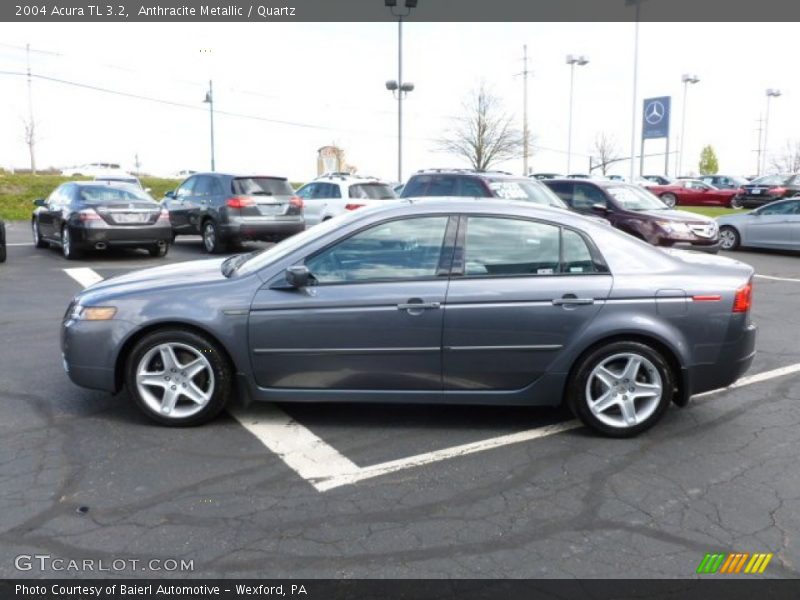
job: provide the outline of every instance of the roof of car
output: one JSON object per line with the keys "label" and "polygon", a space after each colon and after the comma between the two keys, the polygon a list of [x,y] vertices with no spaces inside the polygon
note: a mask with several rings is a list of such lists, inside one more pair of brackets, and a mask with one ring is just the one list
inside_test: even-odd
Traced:
{"label": "roof of car", "polygon": [[587,183],[596,185],[602,187],[609,187],[613,186],[615,187],[628,185],[631,186],[636,186],[636,184],[631,184],[630,182],[617,180],[603,179],[593,179],[567,178],[563,177],[561,178],[551,179],[541,181],[546,185],[553,182],[578,183]]}
{"label": "roof of car", "polygon": [[243,173],[223,172],[217,171],[211,172],[207,172],[199,171],[186,176],[186,179],[197,176],[205,176],[230,177],[235,179],[244,178],[254,178],[271,179],[288,180],[288,177],[283,176],[269,175],[254,173]]}
{"label": "roof of car", "polygon": [[462,175],[481,177],[503,178],[526,179],[530,179],[522,175],[515,175],[509,172],[492,170],[480,171],[472,169],[460,168],[434,168],[432,169],[423,169],[416,172],[411,176],[435,174]]}

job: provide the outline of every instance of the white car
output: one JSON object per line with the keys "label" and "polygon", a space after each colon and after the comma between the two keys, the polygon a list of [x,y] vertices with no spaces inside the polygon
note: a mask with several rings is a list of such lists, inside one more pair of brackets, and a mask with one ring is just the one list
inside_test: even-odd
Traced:
{"label": "white car", "polygon": [[296,193],[304,201],[304,216],[307,228],[313,226],[345,212],[387,200],[395,200],[397,196],[391,185],[376,178],[353,175],[346,173],[327,173],[302,186]]}

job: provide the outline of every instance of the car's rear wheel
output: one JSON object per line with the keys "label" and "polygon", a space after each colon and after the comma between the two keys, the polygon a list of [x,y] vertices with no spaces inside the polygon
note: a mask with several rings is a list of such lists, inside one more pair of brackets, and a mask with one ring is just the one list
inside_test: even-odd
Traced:
{"label": "car's rear wheel", "polygon": [[225,251],[225,246],[220,237],[217,225],[211,220],[207,220],[203,226],[202,234],[204,247],[207,252],[211,254],[217,254]]}
{"label": "car's rear wheel", "polygon": [[677,204],[677,198],[674,194],[666,193],[660,196],[660,197],[664,204],[670,208],[674,208]]}
{"label": "car's rear wheel", "polygon": [[741,240],[738,231],[734,228],[730,226],[722,226],[720,229],[720,245],[721,249],[730,251],[732,250],[736,250],[740,245]]}
{"label": "car's rear wheel", "polygon": [[150,418],[162,424],[172,426],[184,426],[197,425],[210,421],[222,411],[231,395],[232,387],[232,369],[226,357],[218,347],[205,337],[192,331],[181,329],[165,329],[148,334],[134,346],[127,359],[125,370],[125,381],[128,389],[138,407]]}
{"label": "car's rear wheel", "polygon": [[742,208],[741,204],[741,200],[739,196],[734,196],[730,198],[729,206],[730,208],[737,209]]}
{"label": "car's rear wheel", "polygon": [[168,254],[169,248],[169,244],[163,244],[159,245],[156,245],[148,249],[150,256],[156,258],[160,257],[164,257]]}
{"label": "car's rear wheel", "polygon": [[49,246],[47,242],[43,240],[40,233],[39,224],[37,219],[33,219],[31,223],[34,246],[37,248],[45,248]]}
{"label": "car's rear wheel", "polygon": [[0,263],[4,263],[6,261],[7,255],[6,246],[5,242],[0,242]]}
{"label": "car's rear wheel", "polygon": [[80,257],[80,251],[75,246],[71,234],[69,226],[63,226],[61,235],[62,245],[62,255],[68,260],[74,260]]}
{"label": "car's rear wheel", "polygon": [[567,393],[567,403],[572,412],[587,426],[610,437],[632,437],[652,427],[663,415],[672,399],[674,391],[674,376],[665,358],[653,347],[639,342],[621,341],[599,347],[581,359]]}

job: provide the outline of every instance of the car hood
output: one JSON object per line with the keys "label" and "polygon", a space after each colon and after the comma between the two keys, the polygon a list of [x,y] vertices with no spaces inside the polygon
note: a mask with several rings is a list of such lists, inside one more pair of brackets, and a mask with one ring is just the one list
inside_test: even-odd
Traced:
{"label": "car hood", "polygon": [[742,212],[723,215],[719,216],[716,220],[718,224],[723,224],[727,223],[740,222],[746,219],[752,215],[752,211],[745,211],[747,212]]}
{"label": "car hood", "polygon": [[675,210],[669,209],[671,210],[659,210],[637,211],[637,214],[647,215],[648,216],[658,220],[701,223],[706,224],[714,221],[713,219],[699,214],[686,211]]}
{"label": "car hood", "polygon": [[156,289],[194,285],[216,281],[227,280],[221,271],[221,265],[225,258],[219,258],[178,263],[141,270],[107,279],[90,286],[82,295],[83,298],[100,297],[108,297],[138,291],[151,291]]}

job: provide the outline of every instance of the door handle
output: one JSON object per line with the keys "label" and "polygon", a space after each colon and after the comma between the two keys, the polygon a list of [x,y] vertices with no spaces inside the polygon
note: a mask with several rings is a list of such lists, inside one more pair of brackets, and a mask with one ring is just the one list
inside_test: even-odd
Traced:
{"label": "door handle", "polygon": [[431,302],[413,301],[413,299],[405,303],[401,303],[397,305],[398,310],[403,310],[414,311],[430,309],[438,309],[442,306],[440,302]]}
{"label": "door handle", "polygon": [[568,306],[589,305],[594,304],[594,298],[579,298],[573,295],[566,295],[561,298],[553,299],[552,304],[556,306]]}

